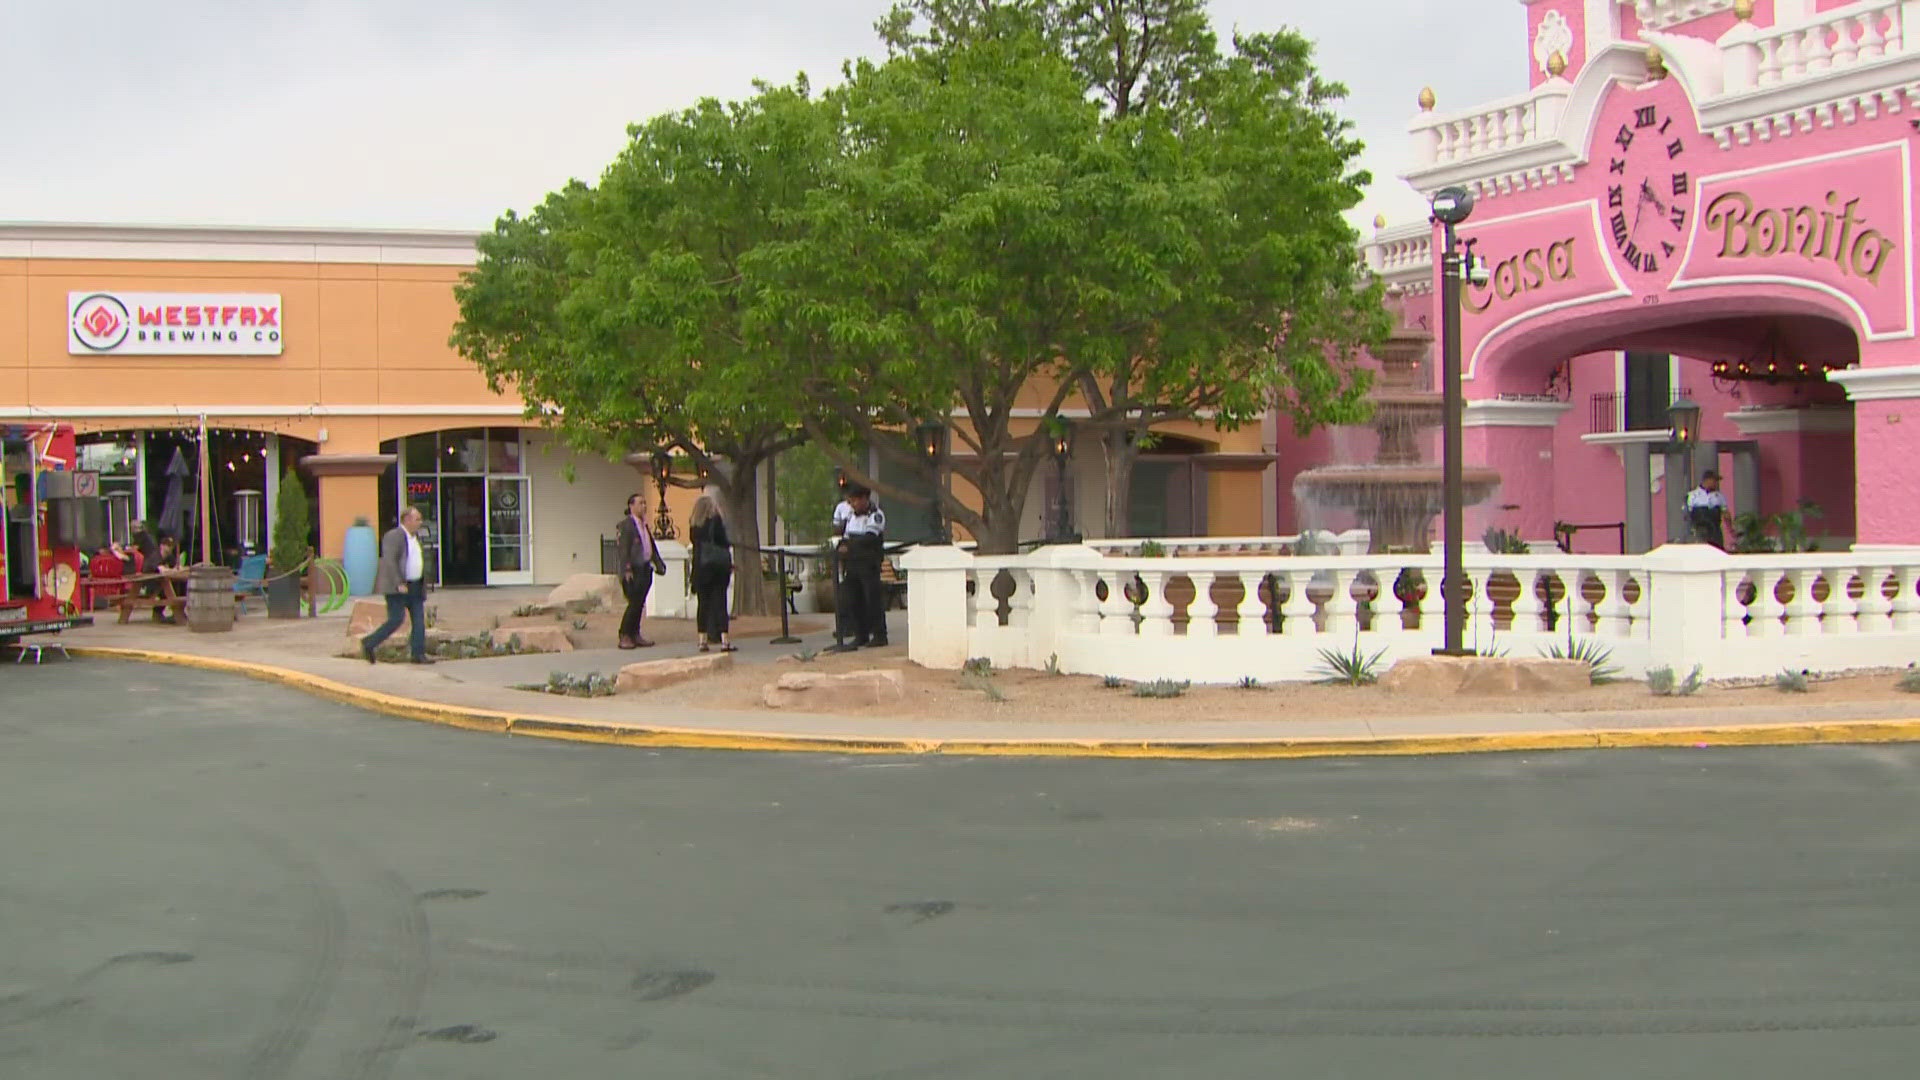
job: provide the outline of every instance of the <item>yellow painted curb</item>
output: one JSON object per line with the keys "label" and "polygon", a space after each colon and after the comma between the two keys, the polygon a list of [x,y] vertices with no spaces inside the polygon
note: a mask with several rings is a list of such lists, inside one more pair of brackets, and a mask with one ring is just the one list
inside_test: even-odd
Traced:
{"label": "yellow painted curb", "polygon": [[470,730],[576,742],[658,748],[855,754],[1225,760],[1368,756],[1404,756],[1562,750],[1920,742],[1920,718],[1721,726],[1444,734],[1418,736],[1201,741],[1079,740],[956,740],[812,736],[732,730],[634,726],[433,703],[354,686],[309,673],[257,663],[151,650],[75,645],[67,650],[74,655],[162,664],[244,675],[382,714]]}

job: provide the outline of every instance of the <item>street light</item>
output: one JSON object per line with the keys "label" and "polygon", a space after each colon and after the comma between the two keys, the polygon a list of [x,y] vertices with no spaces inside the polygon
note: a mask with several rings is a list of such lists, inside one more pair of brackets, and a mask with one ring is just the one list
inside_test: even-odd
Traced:
{"label": "street light", "polygon": [[1067,543],[1071,537],[1071,509],[1067,489],[1068,465],[1072,447],[1073,429],[1071,422],[1055,417],[1050,448],[1057,472],[1052,534],[1049,539],[1057,543]]}
{"label": "street light", "polygon": [[676,531],[669,513],[666,495],[671,474],[672,458],[668,451],[661,449],[652,454],[651,461],[656,492],[656,515],[652,530],[655,540],[676,538]]}
{"label": "street light", "polygon": [[1443,410],[1443,454],[1444,640],[1439,655],[1466,656],[1463,645],[1466,605],[1463,549],[1464,511],[1461,363],[1461,283],[1463,262],[1456,248],[1456,227],[1470,217],[1475,199],[1464,187],[1445,187],[1431,201],[1432,216],[1443,228],[1441,299]]}
{"label": "street light", "polygon": [[[1683,395],[1674,400],[1667,409],[1670,425],[1670,447],[1682,455],[1684,473],[1688,487],[1694,483],[1695,448],[1697,441],[1702,406]],[[1691,540],[1697,535],[1688,522],[1684,538]],[[1674,531],[1669,527],[1670,537]]]}
{"label": "street light", "polygon": [[930,419],[917,425],[914,432],[919,451],[930,472],[932,480],[932,493],[930,507],[932,542],[943,544],[948,543],[944,513],[943,498],[946,489],[944,471],[948,432],[945,423]]}

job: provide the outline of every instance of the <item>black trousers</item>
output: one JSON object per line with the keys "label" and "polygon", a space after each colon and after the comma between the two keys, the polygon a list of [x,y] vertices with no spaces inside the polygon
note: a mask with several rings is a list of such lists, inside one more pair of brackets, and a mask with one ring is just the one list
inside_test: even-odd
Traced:
{"label": "black trousers", "polygon": [[717,644],[728,633],[729,619],[727,604],[727,593],[732,574],[730,568],[716,571],[699,573],[696,577],[697,628],[704,641]]}
{"label": "black trousers", "polygon": [[845,629],[851,636],[851,644],[861,645],[884,642],[888,639],[885,618],[885,594],[881,582],[880,560],[855,557],[843,562],[843,574],[837,599],[837,607],[846,613]]}
{"label": "black trousers", "polygon": [[621,637],[636,640],[640,637],[640,625],[645,603],[651,588],[654,574],[651,566],[631,570],[622,577],[623,590],[628,601],[617,631]]}

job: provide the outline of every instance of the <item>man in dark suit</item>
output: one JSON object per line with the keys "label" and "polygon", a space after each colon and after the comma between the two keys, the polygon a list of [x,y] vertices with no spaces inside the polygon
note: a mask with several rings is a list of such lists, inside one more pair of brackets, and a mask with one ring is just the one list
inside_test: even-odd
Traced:
{"label": "man in dark suit", "polygon": [[628,500],[625,514],[617,528],[617,560],[627,605],[619,626],[618,648],[625,649],[650,647],[655,644],[641,636],[640,625],[644,607],[655,573],[664,573],[666,566],[645,520],[646,504],[642,494],[634,493]]}
{"label": "man in dark suit", "polygon": [[412,620],[409,642],[411,661],[417,664],[429,664],[435,662],[426,652],[424,556],[418,537],[422,516],[418,509],[409,506],[401,515],[398,526],[388,531],[382,538],[374,585],[375,592],[385,595],[388,614],[387,621],[361,641],[361,650],[368,663],[374,663],[376,649],[398,629],[403,620]]}

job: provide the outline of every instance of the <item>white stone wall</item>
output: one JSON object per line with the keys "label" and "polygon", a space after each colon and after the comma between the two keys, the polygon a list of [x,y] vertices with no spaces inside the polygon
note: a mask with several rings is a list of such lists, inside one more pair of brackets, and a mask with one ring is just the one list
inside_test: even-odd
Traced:
{"label": "white stone wall", "polygon": [[[556,584],[577,573],[600,573],[600,536],[612,536],[627,495],[644,490],[641,474],[630,466],[592,456],[575,454],[556,444],[546,432],[529,432],[526,439],[526,464],[531,490],[532,517],[529,530],[535,584]],[[574,479],[568,481],[565,467],[571,462]]]}

